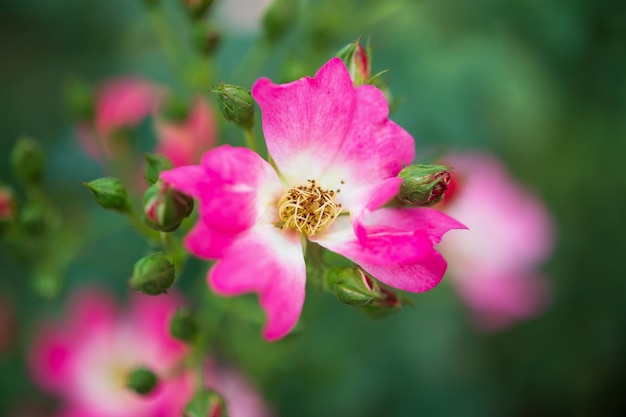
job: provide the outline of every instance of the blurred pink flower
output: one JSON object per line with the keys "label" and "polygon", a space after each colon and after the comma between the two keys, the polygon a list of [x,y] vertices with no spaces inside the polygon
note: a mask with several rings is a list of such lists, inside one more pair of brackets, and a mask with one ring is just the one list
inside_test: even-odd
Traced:
{"label": "blurred pink flower", "polygon": [[0,184],[0,221],[11,220],[15,215],[15,202],[13,198],[13,193],[9,188],[5,187]]}
{"label": "blurred pink flower", "polygon": [[[168,319],[179,302],[172,296],[151,297],[133,293],[129,310],[122,312],[118,310],[114,299],[105,293],[92,290],[82,290],[73,296],[63,321],[42,325],[35,336],[29,358],[29,365],[32,375],[40,387],[60,397],[64,403],[59,416],[68,417],[169,417],[181,414],[184,405],[192,395],[191,377],[187,374],[178,372],[177,368],[186,352],[186,347],[168,334]],[[161,379],[155,391],[147,396],[140,396],[130,391],[125,385],[128,372],[139,366],[146,366],[154,371]]]}
{"label": "blurred pink flower", "polygon": [[205,371],[205,380],[207,388],[213,389],[221,394],[226,403],[228,413],[230,417],[268,417],[272,415],[270,411],[258,391],[243,374],[234,369],[230,368],[221,367],[212,362],[208,362]]}
{"label": "blurred pink flower", "polygon": [[485,154],[452,154],[443,158],[445,163],[454,168],[453,185],[446,194],[446,199],[439,207],[448,214],[462,221],[470,229],[464,233],[448,236],[439,248],[448,261],[451,281],[474,314],[478,325],[487,330],[499,330],[519,320],[531,317],[541,312],[547,304],[548,285],[537,269],[538,265],[549,256],[553,248],[553,227],[544,204],[535,196],[513,180],[503,165],[493,157]]}
{"label": "blurred pink flower", "polygon": [[252,88],[252,94],[262,110],[262,123],[268,149],[277,170],[250,149],[222,146],[205,154],[201,165],[182,167],[162,173],[161,177],[179,190],[200,200],[200,219],[185,240],[187,249],[197,256],[218,260],[209,273],[209,283],[216,292],[226,296],[256,291],[268,317],[263,333],[266,339],[274,340],[285,336],[297,323],[304,302],[306,273],[303,252],[308,239],[355,262],[380,281],[402,290],[417,292],[426,291],[438,284],[446,269],[446,262],[433,247],[449,229],[464,227],[438,210],[421,208],[380,208],[398,193],[402,180],[396,176],[404,165],[412,162],[414,155],[414,140],[407,132],[388,119],[388,106],[382,91],[371,85],[363,85],[355,88],[344,63],[338,58],[333,58],[320,69],[314,78],[307,77],[287,84],[277,85],[265,78],[259,79]]}
{"label": "blurred pink flower", "polygon": [[129,152],[129,143],[115,136],[122,130],[136,127],[149,116],[154,116],[157,140],[156,152],[161,153],[171,159],[175,166],[197,163],[202,153],[216,144],[216,125],[212,109],[205,99],[198,97],[194,99],[186,119],[180,122],[169,121],[163,117],[161,107],[169,92],[165,87],[137,77],[118,77],[110,80],[101,85],[96,95],[94,123],[82,122],[76,128],[82,146],[91,157],[97,160],[114,157]]}

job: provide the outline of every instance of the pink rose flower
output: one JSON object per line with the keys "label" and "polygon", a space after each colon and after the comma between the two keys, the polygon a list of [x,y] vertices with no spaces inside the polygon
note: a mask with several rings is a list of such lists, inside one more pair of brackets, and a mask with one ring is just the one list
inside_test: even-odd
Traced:
{"label": "pink rose flower", "polygon": [[[29,368],[36,382],[40,387],[61,398],[63,406],[59,415],[66,417],[169,417],[182,414],[182,409],[193,393],[190,375],[179,372],[177,368],[186,353],[186,347],[171,337],[168,331],[169,318],[178,303],[173,296],[151,297],[133,293],[129,310],[122,313],[118,311],[114,299],[105,293],[92,290],[82,290],[73,297],[63,321],[48,323],[40,327],[36,333],[29,359]],[[147,366],[161,378],[156,390],[145,397],[133,392],[125,386],[128,373],[138,366]]]}
{"label": "pink rose flower", "polygon": [[164,119],[161,114],[161,105],[167,94],[167,89],[149,81],[135,77],[119,77],[105,82],[99,89],[96,95],[95,113],[93,126],[84,122],[78,125],[77,130],[80,141],[87,154],[97,160],[114,157],[129,152],[129,144],[114,136],[119,130],[136,127],[149,116],[154,116],[157,140],[156,152],[165,155],[177,166],[197,163],[202,153],[216,144],[216,125],[212,109],[207,101],[199,97],[194,99],[186,119],[178,123]]}
{"label": "pink rose flower", "polygon": [[307,240],[346,257],[355,262],[379,280],[401,290],[417,292],[430,290],[442,279],[447,263],[433,247],[449,229],[464,227],[438,210],[421,208],[380,208],[398,193],[401,181],[397,173],[414,159],[414,140],[407,132],[388,119],[388,105],[382,92],[371,84],[354,87],[347,69],[339,58],[333,58],[319,70],[314,78],[307,77],[287,84],[277,85],[265,78],[259,79],[252,88],[252,95],[261,107],[264,135],[274,166],[249,149],[223,146],[205,153],[201,165],[182,167],[162,173],[161,177],[175,188],[199,199],[200,219],[185,240],[186,248],[197,256],[218,260],[208,275],[209,284],[218,294],[229,295],[256,292],[268,317],[263,333],[266,339],[274,340],[285,336],[297,323],[304,302],[306,273],[304,255]]}
{"label": "pink rose flower", "polygon": [[543,277],[537,271],[537,266],[549,256],[553,247],[553,229],[547,210],[541,201],[514,181],[501,163],[491,156],[483,154],[452,154],[444,158],[445,163],[454,167],[453,186],[441,206],[442,210],[466,224],[470,230],[465,233],[449,236],[441,246],[441,250],[448,260],[451,282],[472,311],[479,326],[488,330],[499,330],[518,320],[529,318],[541,312],[547,301],[548,287]]}

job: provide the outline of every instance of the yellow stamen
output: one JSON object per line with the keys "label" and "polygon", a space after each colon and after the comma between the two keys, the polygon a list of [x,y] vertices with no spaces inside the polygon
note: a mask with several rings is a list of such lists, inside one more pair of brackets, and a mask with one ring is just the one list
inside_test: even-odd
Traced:
{"label": "yellow stamen", "polygon": [[308,180],[308,184],[291,188],[279,201],[279,216],[283,222],[283,228],[292,228],[311,236],[318,232],[325,230],[341,212],[341,205],[334,202],[336,191],[332,190],[325,190],[316,184],[316,180]]}

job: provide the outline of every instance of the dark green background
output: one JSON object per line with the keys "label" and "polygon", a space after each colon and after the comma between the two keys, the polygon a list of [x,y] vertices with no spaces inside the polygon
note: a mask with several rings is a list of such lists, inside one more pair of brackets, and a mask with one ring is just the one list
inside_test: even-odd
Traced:
{"label": "dark green background", "polygon": [[[272,49],[263,49],[245,71],[235,71],[256,41],[252,35],[225,32],[216,59],[219,79],[248,87],[261,74],[279,82],[313,72],[337,50],[360,35],[372,38],[375,71],[391,69],[385,76],[398,106],[391,117],[415,136],[419,154],[452,148],[488,150],[500,156],[519,180],[537,191],[552,212],[559,238],[556,252],[544,268],[553,286],[553,301],[547,313],[496,335],[476,333],[462,304],[446,283],[426,294],[411,297],[416,306],[384,320],[370,320],[311,287],[308,292],[301,331],[277,344],[265,344],[259,338],[259,326],[230,321],[218,348],[223,359],[234,361],[262,385],[265,396],[280,416],[522,416],[622,416],[626,411],[626,284],[624,271],[626,178],[623,168],[626,157],[626,3],[617,0],[331,1],[305,1],[288,37]],[[29,264],[15,258],[5,245],[0,245],[0,291],[10,298],[19,320],[15,347],[0,360],[0,415],[8,415],[25,403],[48,403],[29,383],[22,363],[34,321],[61,308],[69,289],[90,281],[115,289],[123,299],[131,266],[147,249],[119,216],[97,209],[80,183],[102,175],[101,169],[76,148],[72,118],[63,103],[64,85],[75,76],[94,83],[117,74],[140,73],[179,90],[183,89],[161,51],[141,2],[129,0],[0,0],[0,180],[16,184],[8,167],[9,149],[21,133],[40,139],[48,154],[46,189],[64,216],[64,225],[98,237],[71,252],[76,256],[63,275],[65,285],[58,300],[45,301],[34,292]],[[163,0],[182,50],[187,51],[187,23],[174,0]],[[178,286],[185,292],[204,287],[201,262],[193,262]],[[240,132],[222,123],[220,140],[241,144]],[[220,302],[248,307],[254,300],[246,298]]]}

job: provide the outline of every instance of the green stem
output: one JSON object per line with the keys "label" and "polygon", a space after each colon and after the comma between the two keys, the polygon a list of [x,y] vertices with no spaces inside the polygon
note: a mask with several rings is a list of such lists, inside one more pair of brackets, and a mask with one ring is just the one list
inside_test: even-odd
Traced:
{"label": "green stem", "polygon": [[143,236],[153,243],[159,243],[159,233],[154,230],[150,228],[137,216],[135,212],[131,209],[127,214],[132,226]]}
{"label": "green stem", "polygon": [[258,152],[256,140],[253,128],[251,126],[250,128],[244,129],[243,129],[246,146],[255,152],[259,153]]}

